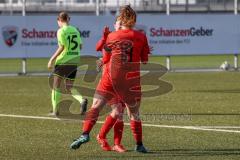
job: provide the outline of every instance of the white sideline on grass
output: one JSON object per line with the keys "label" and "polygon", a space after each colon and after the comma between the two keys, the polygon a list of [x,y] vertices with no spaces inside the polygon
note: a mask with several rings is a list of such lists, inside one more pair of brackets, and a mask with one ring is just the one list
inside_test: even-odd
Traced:
{"label": "white sideline on grass", "polygon": [[[231,129],[240,129],[240,126],[184,126],[168,125],[164,125],[148,124],[144,124],[143,122],[143,126],[148,127],[165,128],[182,129],[192,130],[209,131],[219,132],[234,133],[240,133],[240,130],[228,130]],[[0,114],[0,117],[6,117],[19,118],[32,119],[49,120],[56,120],[61,121],[59,120],[74,121],[78,121],[82,122],[82,120],[63,119],[61,119],[53,117],[35,116],[20,115],[4,114]],[[97,123],[101,124],[104,122],[102,121],[97,121]],[[123,123],[126,125],[131,125],[128,123]]]}

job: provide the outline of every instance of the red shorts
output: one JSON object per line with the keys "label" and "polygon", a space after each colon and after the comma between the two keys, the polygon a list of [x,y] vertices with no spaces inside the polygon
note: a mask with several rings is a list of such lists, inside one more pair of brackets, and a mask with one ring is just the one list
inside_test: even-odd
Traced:
{"label": "red shorts", "polygon": [[109,64],[105,64],[103,69],[103,73],[101,78],[97,86],[95,93],[95,97],[97,97],[104,98],[107,102],[108,105],[111,105],[120,103],[120,99],[118,95],[115,92],[113,88],[113,87],[110,76],[108,66],[109,68]]}
{"label": "red shorts", "polygon": [[130,86],[126,85],[122,85],[121,86],[122,82],[118,84],[114,85],[115,82],[112,83],[112,79],[110,79],[110,77],[108,73],[102,75],[102,79],[100,80],[96,89],[95,96],[96,97],[98,96],[102,98],[106,99],[108,105],[111,105],[121,103],[126,103],[130,105],[135,105],[135,103],[140,101],[141,99],[141,88],[139,84],[135,84],[134,87],[127,88]]}
{"label": "red shorts", "polygon": [[111,65],[109,70],[111,75],[111,82],[114,90],[118,95],[120,99],[120,100],[129,105],[133,106],[138,102],[141,100],[141,92],[140,75],[140,71],[139,64],[137,63],[122,63],[116,55],[117,58],[115,60],[114,55],[110,62]]}
{"label": "red shorts", "polygon": [[99,97],[98,96],[101,98],[104,98],[107,102],[108,105],[111,105],[120,103],[120,99],[118,95],[115,93],[111,83],[110,83],[104,78],[105,79],[101,79],[99,82],[95,92],[95,97]]}

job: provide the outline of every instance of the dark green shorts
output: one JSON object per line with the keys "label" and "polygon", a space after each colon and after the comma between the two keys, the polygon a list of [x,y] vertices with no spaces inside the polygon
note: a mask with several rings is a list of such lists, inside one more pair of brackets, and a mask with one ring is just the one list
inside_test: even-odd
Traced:
{"label": "dark green shorts", "polygon": [[71,79],[74,80],[76,76],[78,66],[76,65],[55,65],[53,73],[54,74],[63,78]]}

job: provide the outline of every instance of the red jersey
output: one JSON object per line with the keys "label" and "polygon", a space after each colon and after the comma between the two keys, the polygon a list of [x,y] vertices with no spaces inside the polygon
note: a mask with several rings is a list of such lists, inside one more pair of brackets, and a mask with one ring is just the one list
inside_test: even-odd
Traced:
{"label": "red jersey", "polygon": [[118,30],[120,31],[116,31],[109,34],[107,40],[106,39],[106,44],[107,44],[104,49],[108,52],[111,52],[112,55],[125,55],[127,59],[126,61],[131,62],[141,62],[146,63],[148,60],[148,55],[150,52],[148,43],[146,35],[139,31],[133,30]]}
{"label": "red jersey", "polygon": [[107,57],[105,62],[107,62],[101,79],[96,89],[96,93],[104,97],[109,101],[114,97],[118,101],[130,104],[136,103],[141,98],[140,75],[140,62],[146,63],[148,60],[149,48],[146,36],[142,33],[138,31],[132,30],[118,30],[120,31],[113,32],[109,34],[107,40],[103,39],[103,38],[98,42],[96,46],[96,50],[103,50],[103,58]]}
{"label": "red jersey", "polygon": [[106,39],[103,37],[97,42],[96,47],[96,51],[102,51],[103,56],[102,60],[104,65],[105,64],[108,62],[109,62],[111,55],[111,54],[105,52],[104,48],[103,50],[105,43],[106,45]]}
{"label": "red jersey", "polygon": [[148,56],[150,52],[148,43],[146,35],[138,31],[134,30],[118,30],[120,31],[113,32],[109,34],[104,47],[105,51],[111,54],[111,57],[109,67],[110,76],[112,83],[114,91],[118,94],[121,99],[127,103],[131,103],[133,99],[135,102],[137,98],[141,98],[140,75],[140,62],[147,63],[148,59]]}
{"label": "red jersey", "polygon": [[[102,96],[107,100],[107,104],[111,106],[112,104],[116,104],[120,103],[120,101],[117,95],[114,91],[113,88],[111,81],[109,70],[109,63],[111,55],[111,54],[106,52],[104,49],[104,47],[106,43],[106,39],[103,37],[97,42],[96,47],[96,51],[101,51],[103,56],[102,58],[103,66],[103,71],[102,76],[97,86],[96,90],[96,94]],[[122,106],[124,106],[123,104]]]}
{"label": "red jersey", "polygon": [[104,68],[103,71],[102,76],[98,85],[97,89],[100,90],[107,90],[111,87],[112,87],[111,83],[109,83],[109,82],[111,78],[110,79],[109,67],[109,63],[108,63],[110,60],[111,54],[106,52],[104,49],[104,47],[106,44],[106,39],[103,37],[97,42],[96,47],[96,51],[102,51],[103,56],[102,60],[104,65],[103,68]]}

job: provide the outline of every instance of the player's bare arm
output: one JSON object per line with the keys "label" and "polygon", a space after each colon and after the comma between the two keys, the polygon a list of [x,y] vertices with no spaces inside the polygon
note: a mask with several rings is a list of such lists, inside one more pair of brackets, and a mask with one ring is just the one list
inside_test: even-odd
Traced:
{"label": "player's bare arm", "polygon": [[50,71],[53,67],[54,62],[56,59],[61,53],[64,49],[64,46],[60,45],[59,45],[58,49],[56,51],[50,59],[48,63],[48,68]]}

